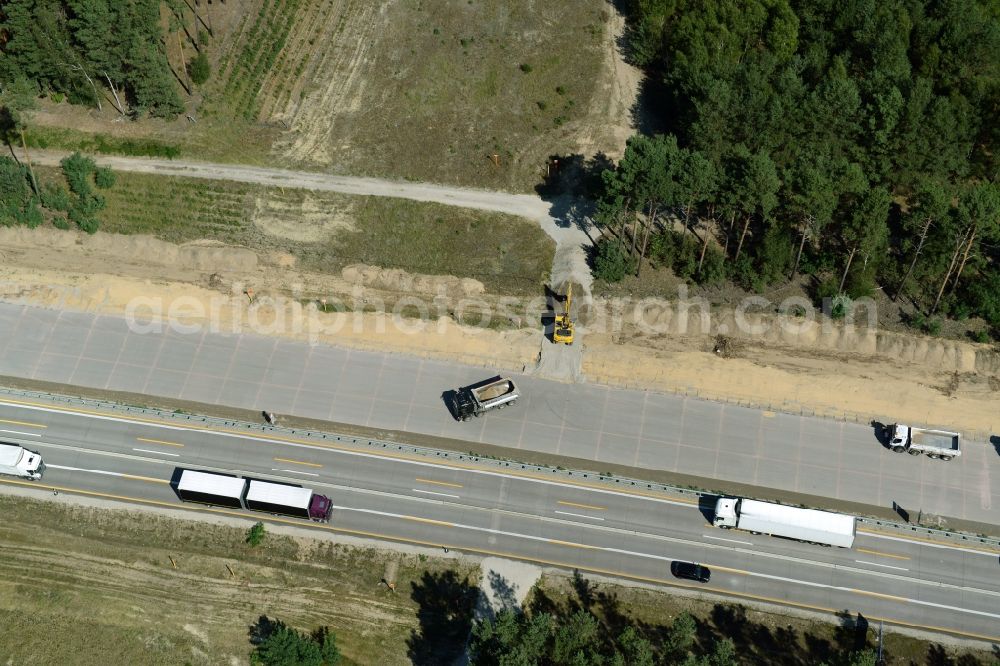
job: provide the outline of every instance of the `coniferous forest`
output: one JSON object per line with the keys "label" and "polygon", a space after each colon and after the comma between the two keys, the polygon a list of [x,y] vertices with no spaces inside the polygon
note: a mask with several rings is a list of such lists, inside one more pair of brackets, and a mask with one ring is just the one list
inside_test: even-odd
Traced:
{"label": "coniferous forest", "polygon": [[71,102],[98,106],[107,98],[122,112],[147,112],[152,116],[173,117],[183,110],[176,79],[168,63],[164,46],[159,0],[7,0],[0,5],[0,80],[8,85],[18,81],[27,81],[40,91],[66,95]]}
{"label": "coniferous forest", "polygon": [[729,279],[755,291],[806,275],[816,298],[872,295],[878,288],[894,299],[911,301],[921,316],[984,317],[997,335],[1000,330],[1000,32],[1000,4],[978,0],[627,0],[626,53],[649,74],[650,129],[632,139],[621,162],[604,174],[599,217],[608,232],[594,257],[597,276],[610,280],[640,271],[643,263],[671,267],[680,276],[701,284]]}

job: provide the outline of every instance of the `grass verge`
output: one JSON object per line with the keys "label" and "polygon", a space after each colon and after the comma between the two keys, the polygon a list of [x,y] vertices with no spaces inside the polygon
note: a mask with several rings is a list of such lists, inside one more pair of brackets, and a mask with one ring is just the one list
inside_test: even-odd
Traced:
{"label": "grass verge", "polygon": [[[268,534],[263,545],[253,549],[245,543],[246,525],[226,526],[181,520],[157,514],[103,509],[3,496],[0,505],[5,518],[0,527],[0,657],[5,663],[98,665],[246,663],[251,649],[247,631],[263,614],[309,632],[318,626],[331,626],[348,664],[405,664],[414,656],[447,659],[455,652],[439,638],[467,631],[478,566],[464,560],[448,560],[340,545],[327,541]],[[393,594],[380,582],[390,562],[395,561],[397,589]]]}
{"label": "grass verge", "polygon": [[108,206],[100,213],[102,231],[125,234],[149,234],[176,244],[206,238],[262,252],[284,251],[296,257],[301,268],[319,273],[338,274],[345,265],[361,263],[419,273],[474,278],[484,283],[491,294],[536,295],[550,268],[555,245],[534,222],[508,215],[398,199],[321,193],[230,182],[178,178],[118,172],[116,185],[104,193]]}

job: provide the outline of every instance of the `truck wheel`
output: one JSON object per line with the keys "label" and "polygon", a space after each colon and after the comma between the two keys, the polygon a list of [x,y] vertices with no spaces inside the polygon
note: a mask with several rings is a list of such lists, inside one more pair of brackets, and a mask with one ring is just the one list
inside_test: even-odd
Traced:
{"label": "truck wheel", "polygon": [[937,454],[933,454],[929,453],[930,454],[927,454],[929,458],[933,459],[937,459],[939,457]]}
{"label": "truck wheel", "polygon": [[477,412],[473,414],[475,418],[479,418],[481,415],[481,413]]}
{"label": "truck wheel", "polygon": [[900,453],[904,451],[906,447],[900,446],[895,446],[893,447],[892,448],[893,452]]}
{"label": "truck wheel", "polygon": [[916,456],[920,455],[920,451],[914,450],[912,449],[907,452],[911,455]]}
{"label": "truck wheel", "polygon": [[505,403],[501,404],[496,407],[501,410],[505,408],[506,408],[507,404]]}
{"label": "truck wheel", "polygon": [[471,418],[467,415],[461,417],[461,421],[464,422],[466,422]]}
{"label": "truck wheel", "polygon": [[945,461],[950,461],[954,458],[951,456],[942,455],[941,457],[940,455],[940,460]]}
{"label": "truck wheel", "polygon": [[516,398],[512,400],[509,403],[510,406],[514,406],[517,402],[517,400]]}

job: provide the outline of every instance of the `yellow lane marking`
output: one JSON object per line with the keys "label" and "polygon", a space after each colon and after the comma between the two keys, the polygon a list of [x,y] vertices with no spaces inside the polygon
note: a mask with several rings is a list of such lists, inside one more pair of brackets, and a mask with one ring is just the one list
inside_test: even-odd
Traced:
{"label": "yellow lane marking", "polygon": [[857,552],[859,552],[885,557],[902,560],[910,560],[911,558],[907,556],[892,554],[879,551],[872,550],[861,548],[856,548]]}
{"label": "yellow lane marking", "polygon": [[606,510],[606,508],[598,506],[578,503],[566,501],[558,501],[557,503],[561,505],[593,510],[600,511]]}
{"label": "yellow lane marking", "polygon": [[448,527],[454,527],[454,524],[449,522],[425,518],[413,516],[400,516],[407,520],[424,523]]}
{"label": "yellow lane marking", "polygon": [[47,425],[13,420],[4,419],[0,419],[0,423],[4,423],[23,426],[34,427],[43,429],[48,427]]}
{"label": "yellow lane marking", "polygon": [[181,447],[186,446],[183,444],[156,439],[137,437],[137,441],[170,446]]}
{"label": "yellow lane marking", "polygon": [[[672,579],[662,579],[632,574],[596,567],[534,557],[528,557],[519,554],[469,546],[427,541],[315,523],[304,523],[300,520],[194,505],[188,503],[166,502],[49,485],[41,485],[37,483],[2,479],[0,483],[49,490],[56,490],[150,505],[235,516],[255,521],[264,520],[338,533],[436,548],[444,548],[538,563],[568,569],[572,569],[651,583],[666,586],[709,591],[728,596],[753,599],[781,605],[808,609],[834,614],[843,613],[843,608],[831,608],[702,585],[685,584]],[[865,615],[870,620],[881,620],[892,624],[968,637],[989,642],[1000,642],[1000,636],[990,636],[930,625],[923,625],[884,617]],[[713,568],[723,570],[722,566]]]}
{"label": "yellow lane marking", "polygon": [[867,591],[854,588],[850,588],[851,591],[857,594],[892,600],[899,602],[908,602],[911,601],[903,597],[881,593]]}
{"label": "yellow lane marking", "polygon": [[920,542],[945,546],[956,549],[967,550],[992,554],[1000,553],[1000,550],[994,549],[987,547],[976,547],[959,544],[909,535],[901,535],[889,532],[863,529],[858,529],[857,533],[894,537],[904,541]]}
{"label": "yellow lane marking", "polygon": [[161,479],[129,474],[122,474],[121,477],[133,480],[145,481],[146,482],[168,484],[169,480],[165,479]]}
{"label": "yellow lane marking", "polygon": [[762,414],[763,417],[768,418],[773,418],[776,416],[775,412],[771,411],[764,411]]}
{"label": "yellow lane marking", "polygon": [[414,479],[418,482],[436,485],[449,487],[456,488],[463,488],[463,484],[452,483],[427,479],[419,478]]}
{"label": "yellow lane marking", "polygon": [[593,546],[571,542],[554,539],[548,539],[547,541],[554,544],[583,549],[593,549],[596,547]]}
{"label": "yellow lane marking", "polygon": [[273,460],[279,462],[284,462],[292,464],[307,466],[317,468],[321,468],[324,466],[321,464],[308,462],[295,460],[286,458],[274,457]]}

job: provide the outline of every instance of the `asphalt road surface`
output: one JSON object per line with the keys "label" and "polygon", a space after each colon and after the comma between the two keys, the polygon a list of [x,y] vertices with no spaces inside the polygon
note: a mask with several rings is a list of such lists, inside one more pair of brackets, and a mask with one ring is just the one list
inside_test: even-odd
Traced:
{"label": "asphalt road surface", "polygon": [[[0,401],[0,438],[23,443],[42,453],[48,471],[40,483],[3,478],[1,483],[85,493],[169,507],[183,507],[310,526],[314,529],[509,557],[660,584],[700,589],[744,600],[763,601],[822,611],[862,613],[866,618],[997,642],[1000,613],[1000,553],[986,549],[900,536],[861,529],[853,549],[829,548],[745,532],[720,530],[710,526],[711,504],[655,492],[629,492],[585,482],[545,478],[533,474],[356,449],[340,444],[321,444],[279,436],[179,426],[150,419],[53,406],[40,400]],[[330,497],[335,507],[330,524],[317,524],[260,514],[181,503],[170,484],[184,467],[300,484]],[[710,584],[699,584],[671,578],[669,564],[675,560],[700,562],[713,570]]]}
{"label": "asphalt road surface", "polygon": [[0,375],[272,412],[401,432],[411,432],[555,454],[602,463],[656,469],[885,507],[897,504],[914,516],[921,512],[996,525],[1000,503],[1000,455],[990,443],[963,441],[963,456],[949,463],[887,451],[868,426],[763,411],[689,398],[582,383],[569,384],[513,374],[523,396],[516,406],[467,423],[455,422],[441,398],[445,392],[493,375],[491,370],[385,353],[355,351],[267,337],[210,333],[135,333],[122,318],[44,309],[0,302]]}

